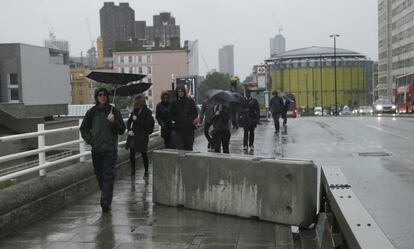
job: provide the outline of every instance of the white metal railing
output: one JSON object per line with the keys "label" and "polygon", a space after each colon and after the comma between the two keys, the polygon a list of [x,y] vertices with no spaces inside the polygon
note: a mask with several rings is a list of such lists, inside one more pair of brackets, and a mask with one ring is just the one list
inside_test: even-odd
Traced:
{"label": "white metal railing", "polygon": [[[74,126],[49,130],[45,130],[44,124],[38,124],[37,128],[37,132],[33,132],[22,134],[6,136],[0,137],[0,142],[6,142],[17,141],[22,139],[35,138],[37,137],[38,141],[38,149],[26,151],[0,157],[0,164],[5,162],[23,158],[34,155],[38,155],[38,165],[29,168],[25,168],[0,176],[0,182],[2,182],[13,179],[17,177],[38,171],[40,176],[46,176],[46,169],[53,166],[70,161],[79,159],[81,162],[85,162],[87,156],[91,154],[91,152],[86,150],[86,145],[81,136],[79,129],[83,119],[79,119],[79,126]],[[70,145],[79,145],[79,154],[69,156],[52,161],[46,160],[46,152],[53,150]],[[45,136],[48,135],[62,133],[72,131],[79,131],[79,135],[78,139],[54,145],[46,146],[45,141]],[[161,134],[160,133],[159,128],[149,136],[151,137],[158,136]],[[124,146],[127,141],[120,141],[117,146]],[[128,119],[124,119],[125,122]]]}

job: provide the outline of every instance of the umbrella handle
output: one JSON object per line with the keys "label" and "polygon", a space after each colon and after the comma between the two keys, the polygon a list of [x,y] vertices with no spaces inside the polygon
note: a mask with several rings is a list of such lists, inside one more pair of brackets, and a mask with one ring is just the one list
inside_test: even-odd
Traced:
{"label": "umbrella handle", "polygon": [[113,108],[114,104],[115,106],[115,102],[116,92],[117,88],[115,87],[114,91],[114,95],[111,107],[111,114],[113,110]]}

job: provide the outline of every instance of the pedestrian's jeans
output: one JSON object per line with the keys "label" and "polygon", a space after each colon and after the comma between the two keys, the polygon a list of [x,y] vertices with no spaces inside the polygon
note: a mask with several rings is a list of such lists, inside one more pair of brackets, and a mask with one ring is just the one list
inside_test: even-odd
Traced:
{"label": "pedestrian's jeans", "polygon": [[174,149],[175,147],[175,146],[173,142],[172,134],[172,130],[168,128],[161,128],[161,137],[162,137],[164,141],[164,145],[165,149]]}
{"label": "pedestrian's jeans", "polygon": [[212,124],[212,123],[209,122],[205,122],[204,127],[204,134],[208,142],[208,148],[212,148],[213,147],[212,142],[212,137],[210,136],[210,132],[209,130]]}
{"label": "pedestrian's jeans", "polygon": [[220,153],[221,149],[221,146],[223,149],[223,153],[229,153],[229,146],[231,134],[229,130],[222,130],[220,131],[213,131],[213,136],[212,138],[214,150],[216,153]]}
{"label": "pedestrian's jeans", "polygon": [[175,131],[173,136],[174,138],[174,142],[178,150],[182,150],[193,151],[194,135],[194,130],[190,130],[192,131]]}
{"label": "pedestrian's jeans", "polygon": [[255,127],[251,127],[249,128],[244,128],[243,145],[245,147],[247,147],[249,144],[249,147],[253,147],[254,143],[255,131]]}
{"label": "pedestrian's jeans", "polygon": [[115,167],[117,159],[117,151],[112,151],[104,153],[96,152],[92,152],[92,158],[95,174],[96,175],[101,192],[101,205],[104,203],[110,206],[112,201],[113,196],[113,192],[115,176]]}
{"label": "pedestrian's jeans", "polygon": [[280,122],[279,124],[280,114],[278,113],[272,113],[273,121],[274,119],[275,131],[278,132],[279,132],[280,128]]}

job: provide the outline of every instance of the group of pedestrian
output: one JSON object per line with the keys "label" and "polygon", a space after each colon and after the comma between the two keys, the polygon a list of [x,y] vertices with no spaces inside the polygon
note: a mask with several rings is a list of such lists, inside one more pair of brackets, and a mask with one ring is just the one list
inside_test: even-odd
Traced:
{"label": "group of pedestrian", "polygon": [[250,92],[247,90],[246,95],[241,104],[241,110],[230,109],[223,105],[214,103],[208,97],[204,103],[203,103],[200,114],[200,122],[204,124],[204,134],[208,142],[208,151],[217,152],[229,153],[229,147],[231,135],[231,127],[237,130],[239,126],[244,129],[243,146],[243,150],[253,152],[254,148],[254,139],[255,129],[260,122],[260,110],[258,101],[252,97]]}
{"label": "group of pedestrian", "polygon": [[[136,153],[140,153],[143,161],[145,171],[144,178],[148,177],[148,171],[149,163],[148,152],[149,136],[153,133],[155,122],[152,115],[152,111],[147,107],[145,96],[139,94],[134,100],[134,110],[130,113],[126,127],[120,111],[109,103],[109,93],[107,89],[103,88],[98,88],[95,92],[95,105],[87,111],[80,127],[81,136],[91,147],[93,167],[101,193],[100,202],[103,212],[108,212],[111,208],[115,176],[115,167],[117,159],[118,143],[118,135],[124,134],[126,129],[128,135],[126,143],[126,147],[130,153],[131,175],[135,177],[136,169]],[[185,88],[179,86],[175,92],[176,96],[175,100],[171,102],[169,93],[163,93],[161,97],[161,101],[156,108],[156,118],[161,128],[161,135],[164,140],[165,148],[172,149],[189,150],[193,150],[194,136],[194,131],[198,122],[198,113],[196,105],[193,99],[187,96]]]}
{"label": "group of pedestrian", "polygon": [[[144,164],[144,178],[148,176],[148,169],[149,165],[148,150],[149,137],[153,132],[155,123],[151,110],[147,107],[145,96],[139,94],[134,100],[134,110],[130,113],[126,127],[123,121],[121,112],[109,103],[109,91],[104,88],[100,88],[95,91],[95,106],[88,110],[81,125],[80,130],[82,137],[92,148],[92,160],[95,173],[101,193],[100,201],[103,212],[108,212],[111,208],[115,175],[115,167],[117,159],[118,141],[118,135],[124,134],[126,129],[128,134],[126,146],[130,153],[131,175],[136,176],[136,153],[140,153]],[[166,92],[161,94],[161,101],[156,107],[156,119],[161,129],[161,134],[166,149],[175,149],[192,151],[195,135],[195,130],[200,123],[204,122],[204,133],[207,139],[209,151],[228,153],[231,135],[231,127],[234,122],[234,112],[225,105],[214,103],[209,99],[204,103],[199,116],[195,101],[187,95],[185,87],[176,87],[174,99],[172,102],[170,93]],[[258,101],[251,96],[250,92],[246,92],[241,108],[237,113],[237,125],[244,128],[243,147],[245,152],[254,150],[254,141],[255,129],[260,122],[260,111]],[[275,123],[276,132],[279,132],[279,119],[281,115],[286,125],[286,116],[288,101],[280,98],[275,91],[270,102],[270,107]]]}

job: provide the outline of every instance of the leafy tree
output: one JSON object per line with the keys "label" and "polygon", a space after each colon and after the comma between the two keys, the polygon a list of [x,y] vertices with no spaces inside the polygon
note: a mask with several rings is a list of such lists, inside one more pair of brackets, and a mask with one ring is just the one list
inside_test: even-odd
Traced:
{"label": "leafy tree", "polygon": [[[198,89],[198,102],[201,103],[205,100],[206,92],[211,89],[215,89],[230,90],[231,82],[231,77],[227,74],[216,72],[212,73],[208,73],[204,81],[202,81]],[[240,83],[237,88],[239,93],[243,93],[243,87]]]}

